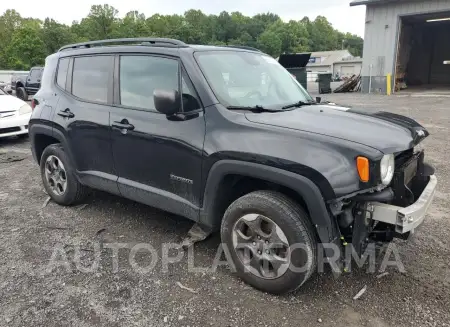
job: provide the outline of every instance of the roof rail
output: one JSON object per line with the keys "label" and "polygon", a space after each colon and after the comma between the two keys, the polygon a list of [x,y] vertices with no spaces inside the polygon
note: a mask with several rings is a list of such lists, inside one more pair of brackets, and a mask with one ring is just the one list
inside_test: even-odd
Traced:
{"label": "roof rail", "polygon": [[188,46],[183,42],[175,39],[163,38],[123,38],[119,39],[113,39],[90,41],[79,43],[71,44],[61,47],[58,52],[70,49],[85,48],[90,48],[96,46],[101,46],[111,44],[117,44],[124,43],[122,44],[131,43],[139,43],[139,45],[158,45],[165,46],[184,47]]}
{"label": "roof rail", "polygon": [[262,51],[256,48],[248,46],[236,45],[226,45],[225,47],[241,49],[254,51],[258,52],[262,52]]}

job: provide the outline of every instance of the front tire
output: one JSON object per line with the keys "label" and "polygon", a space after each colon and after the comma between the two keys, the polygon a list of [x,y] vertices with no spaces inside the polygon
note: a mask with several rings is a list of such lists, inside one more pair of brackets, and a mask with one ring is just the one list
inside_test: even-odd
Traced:
{"label": "front tire", "polygon": [[28,94],[25,88],[23,87],[18,87],[20,88],[16,88],[16,94],[17,98],[22,99],[20,100],[27,101],[28,99]]}
{"label": "front tire", "polygon": [[80,203],[85,198],[86,192],[86,187],[79,183],[75,175],[75,172],[68,157],[63,148],[60,144],[52,144],[45,149],[40,160],[40,166],[41,174],[44,186],[47,192],[54,202],[66,206]]}
{"label": "front tire", "polygon": [[304,284],[316,269],[317,255],[317,241],[308,216],[302,207],[283,194],[273,191],[256,191],[243,196],[232,203],[225,212],[221,228],[221,235],[222,241],[227,246],[239,277],[252,286],[262,291],[275,294],[280,294],[294,291]]}

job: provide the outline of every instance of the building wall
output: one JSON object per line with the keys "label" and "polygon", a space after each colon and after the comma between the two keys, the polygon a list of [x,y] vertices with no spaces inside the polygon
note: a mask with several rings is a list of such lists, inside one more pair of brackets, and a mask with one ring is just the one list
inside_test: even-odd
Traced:
{"label": "building wall", "polygon": [[394,74],[394,66],[400,23],[399,16],[444,11],[450,11],[450,0],[422,0],[420,1],[413,1],[391,2],[379,5],[366,5],[366,19],[364,43],[362,75],[363,77],[363,92],[367,92],[369,87],[368,82],[369,79],[370,65],[372,65],[372,76],[378,77],[375,83],[372,83],[372,91],[386,92],[386,77],[387,73]]}
{"label": "building wall", "polygon": [[11,77],[15,74],[28,74],[28,71],[22,71],[4,70],[0,70],[0,82],[3,82],[8,83],[11,81]]}
{"label": "building wall", "polygon": [[330,72],[331,74],[332,70],[332,69],[330,65],[323,65],[311,66],[307,65],[306,68],[308,72]]}

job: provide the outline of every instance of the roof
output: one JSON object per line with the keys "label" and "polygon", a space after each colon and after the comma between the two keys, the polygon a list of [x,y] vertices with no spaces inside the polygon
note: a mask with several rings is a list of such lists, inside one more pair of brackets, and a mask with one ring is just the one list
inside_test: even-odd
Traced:
{"label": "roof", "polygon": [[353,0],[350,4],[350,6],[368,5],[377,4],[381,4],[391,2],[395,2],[404,1],[402,0]]}
{"label": "roof", "polygon": [[261,52],[260,50],[255,48],[243,46],[235,46],[231,45],[227,46],[223,45],[224,46],[218,45],[205,45],[187,44],[187,47],[190,48],[194,49],[196,51],[204,51],[225,50],[229,50],[244,51]]}
{"label": "roof", "polygon": [[74,44],[65,45],[58,50],[58,52],[69,50],[76,50],[103,47],[109,47],[113,46],[117,47],[144,46],[150,46],[158,48],[173,48],[177,49],[186,48],[192,48],[198,51],[208,51],[220,49],[223,50],[236,50],[257,52],[261,52],[260,50],[252,47],[235,45],[214,46],[208,45],[203,46],[201,45],[189,45],[179,40],[167,38],[150,38],[131,38],[111,39],[90,41]]}
{"label": "roof", "polygon": [[335,50],[337,51],[332,51],[312,52],[311,55],[311,60],[314,60],[314,58],[323,58],[319,61],[313,62],[308,63],[307,67],[322,66],[330,66],[337,62],[341,61],[345,58],[352,57],[351,53],[347,50]]}

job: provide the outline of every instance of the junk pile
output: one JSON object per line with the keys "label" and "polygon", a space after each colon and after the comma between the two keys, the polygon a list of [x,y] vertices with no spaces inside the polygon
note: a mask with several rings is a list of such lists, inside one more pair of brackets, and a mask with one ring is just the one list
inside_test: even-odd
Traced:
{"label": "junk pile", "polygon": [[361,75],[352,75],[351,78],[347,79],[343,84],[334,90],[334,93],[338,93],[355,92],[360,92],[361,90]]}

